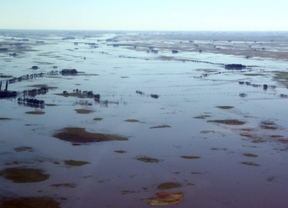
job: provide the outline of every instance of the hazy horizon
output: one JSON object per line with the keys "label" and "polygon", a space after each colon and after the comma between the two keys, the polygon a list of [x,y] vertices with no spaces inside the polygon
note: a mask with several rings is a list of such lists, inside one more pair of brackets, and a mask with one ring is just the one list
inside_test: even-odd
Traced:
{"label": "hazy horizon", "polygon": [[59,1],[55,0],[46,1],[26,0],[14,0],[0,2],[1,9],[0,18],[6,21],[1,21],[0,25],[0,29],[20,29],[43,30],[94,30],[127,31],[287,31],[287,25],[285,21],[288,17],[286,10],[288,7],[288,2],[283,0],[257,0],[253,1],[247,0],[236,0],[232,2],[228,2],[223,0],[212,1],[204,0],[198,1],[184,0],[180,0],[176,2],[172,0],[149,0],[141,1],[125,0],[119,1],[111,0],[101,1],[85,0],[81,1],[73,0],[63,0]]}

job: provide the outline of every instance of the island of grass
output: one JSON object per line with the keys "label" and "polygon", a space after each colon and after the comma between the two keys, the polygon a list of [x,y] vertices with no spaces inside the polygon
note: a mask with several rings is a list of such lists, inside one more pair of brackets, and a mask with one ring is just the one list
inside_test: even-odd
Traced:
{"label": "island of grass", "polygon": [[176,188],[182,187],[183,186],[179,183],[171,182],[168,182],[160,184],[157,188],[159,190],[166,190]]}
{"label": "island of grass", "polygon": [[157,163],[161,161],[162,160],[160,160],[156,158],[149,157],[145,156],[139,156],[136,158],[139,162],[140,161],[147,163]]}
{"label": "island of grass", "polygon": [[6,168],[0,172],[0,175],[7,179],[11,180],[16,183],[26,183],[39,182],[47,180],[50,176],[49,174],[45,174],[43,170],[42,169],[24,168]]}
{"label": "island of grass", "polygon": [[126,119],[125,122],[133,122],[131,123],[139,122],[139,120],[135,119]]}
{"label": "island of grass", "polygon": [[186,154],[185,156],[181,156],[181,158],[186,159],[199,159],[202,157],[198,156],[189,155],[187,156]]}
{"label": "island of grass", "polygon": [[60,207],[60,203],[51,198],[37,197],[32,197],[26,198],[22,197],[18,198],[4,197],[2,197],[0,201],[0,207],[3,208],[11,208],[15,207],[19,208],[23,207],[36,208],[42,207],[49,208],[58,208]]}
{"label": "island of grass", "polygon": [[86,131],[85,128],[71,127],[66,127],[68,128],[63,128],[63,129],[55,133],[53,136],[61,140],[70,142],[75,143],[84,143],[95,142],[110,141],[115,140],[122,141],[126,141],[129,139],[128,138],[116,135],[107,134],[97,133],[91,133]]}
{"label": "island of grass", "polygon": [[70,160],[66,160],[64,161],[66,165],[73,166],[82,166],[87,164],[91,164],[88,162],[82,161]]}
{"label": "island of grass", "polygon": [[242,125],[246,123],[244,122],[239,120],[233,119],[227,119],[225,120],[208,120],[208,122],[219,123],[219,124],[234,125]]}
{"label": "island of grass", "polygon": [[150,127],[150,129],[161,128],[171,128],[171,126],[167,125],[159,125],[161,126],[156,126]]}
{"label": "island of grass", "polygon": [[75,109],[75,111],[79,114],[88,114],[94,112],[94,110],[82,109]]}

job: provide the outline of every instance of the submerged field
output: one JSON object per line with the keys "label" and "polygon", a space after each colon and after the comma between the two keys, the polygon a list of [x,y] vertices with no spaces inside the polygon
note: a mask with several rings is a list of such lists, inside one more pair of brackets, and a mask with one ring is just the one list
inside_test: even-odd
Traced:
{"label": "submerged field", "polygon": [[[288,190],[288,147],[287,108],[288,96],[287,33],[147,33],[127,33],[31,31],[0,31],[0,48],[8,48],[0,52],[1,109],[0,120],[0,208],[15,207],[27,203],[37,207],[146,207],[156,205],[201,208],[216,207],[286,207],[288,202],[285,195]],[[241,64],[247,67],[241,70],[225,70],[225,64]],[[76,69],[77,73],[60,73],[64,69]],[[5,87],[11,96],[6,97]]]}

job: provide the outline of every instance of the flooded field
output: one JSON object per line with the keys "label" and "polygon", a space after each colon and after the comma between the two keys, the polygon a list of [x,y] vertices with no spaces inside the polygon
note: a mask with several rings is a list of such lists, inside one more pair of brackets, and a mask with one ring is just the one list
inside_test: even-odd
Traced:
{"label": "flooded field", "polygon": [[44,31],[0,31],[0,104],[1,108],[0,119],[0,208],[17,207],[21,204],[29,204],[33,207],[141,207],[160,206],[204,208],[286,207],[288,203],[286,195],[288,188],[288,128],[287,124],[288,82],[288,33],[270,33],[178,32],[162,33],[140,32]]}

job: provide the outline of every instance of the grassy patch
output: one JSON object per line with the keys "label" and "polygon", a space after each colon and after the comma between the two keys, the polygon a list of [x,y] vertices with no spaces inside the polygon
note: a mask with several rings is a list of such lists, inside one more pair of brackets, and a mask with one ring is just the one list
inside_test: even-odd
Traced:
{"label": "grassy patch", "polygon": [[222,109],[231,109],[235,107],[233,106],[216,106],[217,108]]}
{"label": "grassy patch", "polygon": [[66,160],[64,161],[66,165],[73,166],[82,166],[87,164],[91,164],[88,162],[82,161],[70,160]]}
{"label": "grassy patch", "polygon": [[45,104],[45,106],[53,107],[54,106],[59,106],[56,104]]}
{"label": "grassy patch", "polygon": [[181,156],[181,158],[186,159],[200,159],[202,157],[198,156]]}
{"label": "grassy patch", "polygon": [[242,164],[250,166],[261,166],[259,164],[252,162],[241,162]]}
{"label": "grassy patch", "polygon": [[258,155],[249,153],[244,153],[243,155],[247,157],[258,157]]}
{"label": "grassy patch", "polygon": [[265,74],[257,73],[245,73],[244,76],[263,76]]}
{"label": "grassy patch", "polygon": [[166,182],[168,183],[163,183],[158,186],[157,189],[162,190],[166,190],[176,188],[182,187],[183,186],[179,183],[171,182]]}
{"label": "grassy patch", "polygon": [[51,198],[36,197],[24,198],[14,198],[2,197],[1,201],[0,199],[1,206],[0,204],[0,208],[38,208],[42,207],[49,208],[58,208],[60,207],[60,203]]}
{"label": "grassy patch", "polygon": [[199,119],[205,119],[211,117],[210,115],[201,115],[199,116],[194,117],[192,118]]}
{"label": "grassy patch", "polygon": [[66,97],[72,97],[83,98],[87,97],[83,94],[81,93],[77,93],[71,92],[73,93],[65,93],[67,94],[61,93],[56,93],[55,95]]}
{"label": "grassy patch", "polygon": [[283,70],[282,72],[278,71],[280,72],[275,72],[274,76],[274,80],[278,82],[287,87],[288,87],[288,72],[284,72]]}
{"label": "grassy patch", "polygon": [[62,187],[69,188],[74,188],[77,186],[73,183],[65,183],[61,184],[55,184],[49,185],[56,188]]}
{"label": "grassy patch", "polygon": [[102,118],[95,118],[92,120],[96,121],[100,121],[104,119]]}
{"label": "grassy patch", "polygon": [[94,112],[93,110],[83,109],[75,109],[75,111],[79,114],[88,114]]}
{"label": "grassy patch", "polygon": [[153,158],[145,156],[140,156],[136,158],[139,162],[140,161],[147,163],[157,163],[162,161],[156,158]]}
{"label": "grassy patch", "polygon": [[3,120],[12,120],[10,118],[2,117],[0,117],[0,121]]}
{"label": "grassy patch", "polygon": [[244,122],[239,120],[233,119],[227,119],[225,120],[208,120],[208,122],[219,123],[219,124],[234,125],[242,125],[246,123]]}
{"label": "grassy patch", "polygon": [[263,129],[270,130],[276,130],[280,128],[280,127],[276,125],[273,121],[263,121],[260,123],[260,127]]}
{"label": "grassy patch", "polygon": [[81,143],[94,142],[109,141],[113,140],[126,141],[128,140],[128,138],[119,136],[117,135],[104,134],[98,133],[91,133],[86,131],[85,128],[69,127],[67,127],[54,134],[53,136],[61,140],[62,140],[75,143]]}
{"label": "grassy patch", "polygon": [[150,127],[150,129],[161,128],[171,128],[171,126],[167,125],[159,125],[161,126],[156,126]]}
{"label": "grassy patch", "polygon": [[121,150],[116,150],[113,152],[122,154],[124,153],[127,153],[127,151]]}
{"label": "grassy patch", "polygon": [[42,115],[46,113],[42,111],[28,111],[24,113],[27,113],[25,114],[38,115]]}
{"label": "grassy patch", "polygon": [[53,87],[43,84],[36,84],[34,85],[30,85],[27,87],[40,88],[44,88],[44,87],[48,89],[57,89],[57,87]]}
{"label": "grassy patch", "polygon": [[139,120],[135,119],[126,119],[125,122],[133,122],[131,123],[137,122],[141,122]]}
{"label": "grassy patch", "polygon": [[7,179],[11,180],[16,183],[26,183],[39,182],[47,180],[50,176],[49,174],[44,174],[44,171],[41,169],[23,168],[6,168],[0,172],[0,175]]}
{"label": "grassy patch", "polygon": [[13,149],[17,152],[21,152],[26,151],[33,152],[33,148],[32,147],[22,146],[20,147],[15,148]]}

